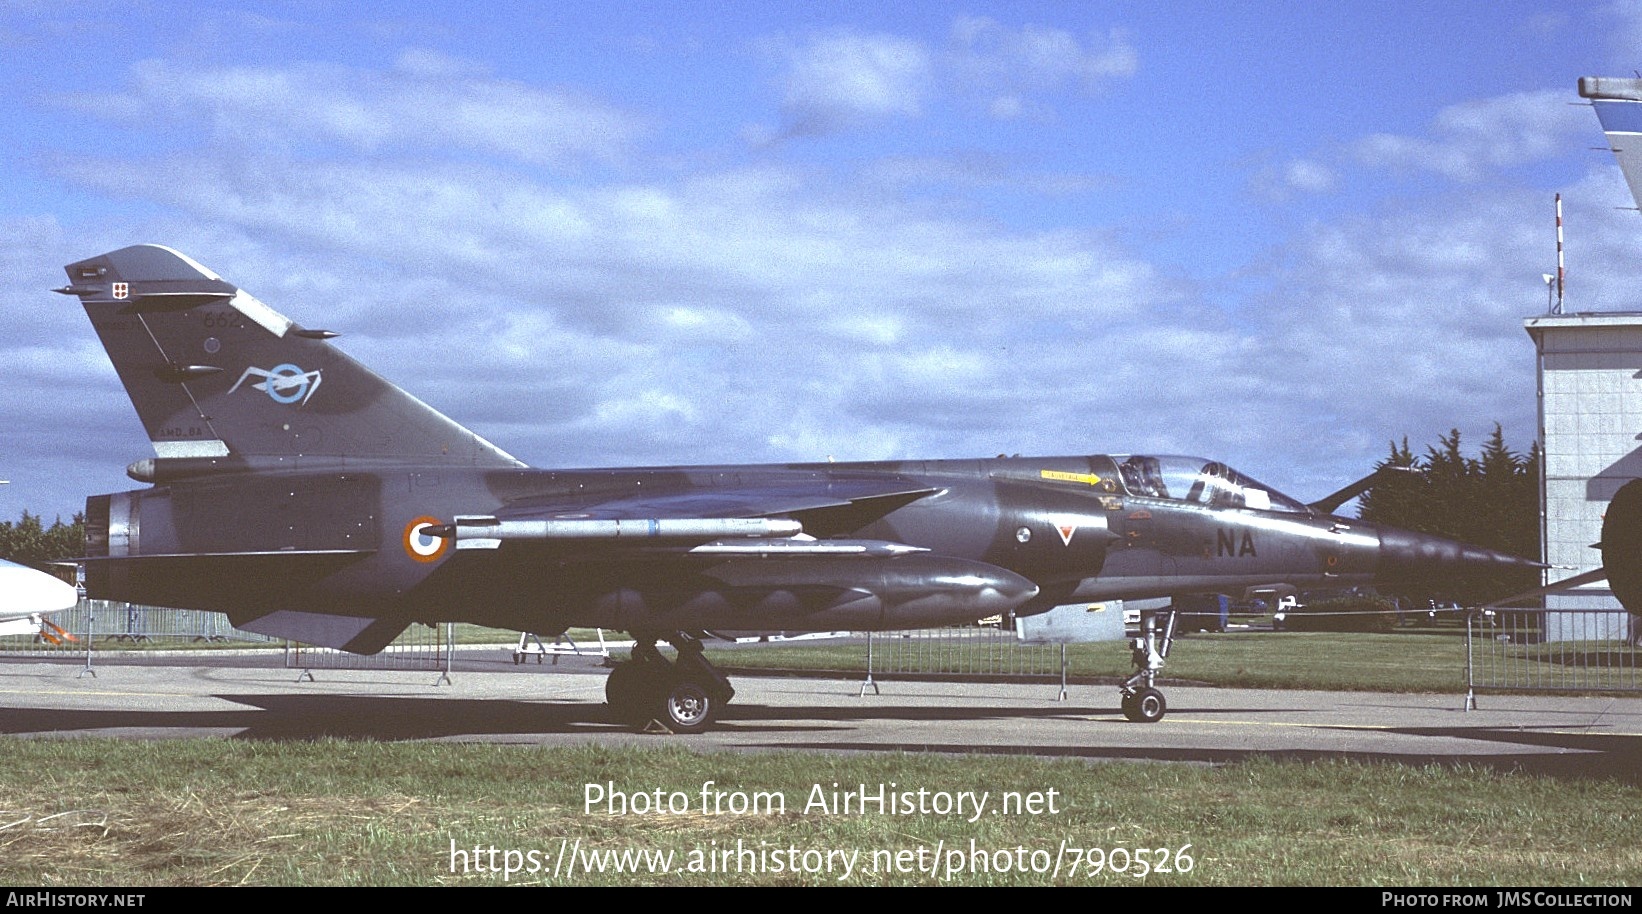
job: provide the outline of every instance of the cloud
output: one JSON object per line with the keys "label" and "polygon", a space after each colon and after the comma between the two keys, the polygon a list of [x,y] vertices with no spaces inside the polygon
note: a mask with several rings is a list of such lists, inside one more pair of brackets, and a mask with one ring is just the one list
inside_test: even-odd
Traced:
{"label": "cloud", "polygon": [[490,76],[476,65],[432,52],[405,51],[391,70],[366,70],[329,63],[298,63],[284,67],[243,65],[211,67],[154,58],[136,63],[128,89],[115,95],[82,93],[67,99],[77,107],[117,123],[140,128],[175,127],[208,131],[213,142],[249,150],[299,150],[315,144],[333,144],[354,152],[449,152],[460,150],[523,163],[559,165],[620,160],[645,128],[635,117],[573,92],[535,87]]}
{"label": "cloud", "polygon": [[76,299],[48,291],[69,283],[60,266],[87,255],[79,243],[55,218],[43,216],[0,216],[0,235],[9,241],[0,251],[0,308],[7,324],[0,349],[8,368],[4,396],[0,396],[0,424],[11,431],[0,453],[0,477],[12,482],[0,488],[0,520],[14,520],[25,507],[50,519],[61,512],[65,521],[82,508],[85,490],[75,486],[89,481],[108,492],[127,482],[122,469],[142,453],[127,446],[141,430],[123,394],[122,387]]}
{"label": "cloud", "polygon": [[1393,171],[1434,173],[1461,182],[1479,182],[1503,169],[1561,156],[1578,137],[1588,135],[1591,129],[1588,113],[1568,104],[1568,91],[1548,89],[1507,95],[1449,106],[1436,114],[1426,137],[1378,133],[1363,138],[1353,145],[1353,155],[1360,164]]}
{"label": "cloud", "polygon": [[874,179],[892,184],[917,185],[929,184],[964,190],[1008,189],[1050,197],[1070,197],[1112,187],[1117,183],[1113,177],[1062,172],[1037,172],[1020,169],[1001,156],[977,153],[940,156],[896,156],[880,158],[865,169],[865,173]]}
{"label": "cloud", "polygon": [[[132,196],[214,231],[192,255],[304,324],[343,330],[342,348],[516,455],[543,466],[884,458],[1134,450],[1213,453],[1277,484],[1300,478],[1305,497],[1339,482],[1338,456],[1381,451],[1381,438],[1444,430],[1474,414],[1518,430],[1531,408],[1531,360],[1519,316],[1537,291],[1537,242],[1520,200],[1471,195],[1313,228],[1263,279],[1269,292],[1236,310],[1122,248],[1098,228],[1018,231],[962,212],[932,211],[897,193],[895,180],[867,186],[801,166],[744,167],[566,184],[511,166],[265,151],[254,157],[207,130],[196,147],[139,160],[87,156],[57,160],[57,174],[85,192]],[[1286,173],[1292,186],[1325,188],[1330,171],[1297,160]],[[1523,286],[1497,265],[1529,263]],[[970,162],[977,182],[1000,165]],[[1353,439],[1317,448],[1342,428]],[[940,163],[901,162],[913,173]],[[1525,353],[1502,369],[1502,353]]]}
{"label": "cloud", "polygon": [[1250,180],[1251,190],[1260,198],[1269,202],[1284,203],[1299,197],[1320,196],[1335,193],[1339,187],[1340,178],[1335,168],[1314,159],[1291,159],[1286,161],[1272,163],[1256,169]]}
{"label": "cloud", "polygon": [[928,51],[917,42],[889,35],[867,35],[843,32],[813,37],[803,45],[787,50],[787,69],[782,78],[784,135],[807,136],[834,132],[897,117],[917,116],[930,87],[931,61]]}
{"label": "cloud", "polygon": [[1599,8],[1596,14],[1600,21],[1592,25],[1593,31],[1600,31],[1610,61],[1609,66],[1615,69],[1614,74],[1590,73],[1580,75],[1628,75],[1638,66],[1637,48],[1642,46],[1642,6],[1628,0],[1613,0]]}
{"label": "cloud", "polygon": [[1086,43],[1068,31],[1028,24],[1013,30],[984,17],[961,17],[952,26],[947,63],[965,89],[986,98],[986,108],[995,119],[1014,119],[1040,107],[1035,96],[1069,90],[1095,94],[1119,80],[1132,76],[1138,69],[1138,54],[1122,30],[1113,28],[1104,36],[1092,36]]}
{"label": "cloud", "polygon": [[[1278,258],[1246,266],[1237,282],[1260,291],[1246,299],[1175,275],[1133,251],[1094,216],[1062,228],[1021,228],[975,206],[933,207],[916,191],[924,182],[1013,193],[1079,193],[1086,179],[1035,174],[1013,162],[945,153],[828,167],[784,162],[681,167],[647,159],[639,117],[607,105],[560,107],[581,95],[500,80],[460,59],[412,51],[382,70],[312,64],[201,71],[163,60],[145,62],[120,92],[73,97],[89,129],[114,123],[130,143],[49,158],[52,174],[77,198],[137,204],[130,215],[72,239],[51,220],[1,223],[25,251],[1,259],[6,308],[28,332],[7,345],[26,382],[7,416],[13,428],[58,428],[28,404],[53,403],[92,444],[73,450],[113,479],[93,484],[111,492],[147,444],[72,300],[36,291],[63,282],[57,265],[137,240],[171,243],[305,325],[341,330],[341,348],[519,457],[541,466],[567,466],[986,456],[998,453],[1207,452],[1305,498],[1328,492],[1403,433],[1418,443],[1474,416],[1479,437],[1498,418],[1517,447],[1532,434],[1532,354],[1520,317],[1541,306],[1545,235],[1536,194],[1476,183],[1340,221],[1308,223]],[[928,108],[950,58],[874,36],[830,34],[795,49],[816,82],[791,81],[793,111],[860,125],[915,117]],[[1423,143],[1469,150],[1471,169],[1502,168],[1539,148],[1510,137],[1504,160],[1481,152],[1526,116],[1500,99],[1440,114]],[[490,129],[522,112],[626,127],[538,157]],[[1024,100],[1109,84],[1123,69],[1081,71],[1045,50],[1039,70],[1010,87]],[[1332,166],[1308,157],[1274,169],[1288,194],[1327,192]],[[1635,287],[1575,266],[1570,286],[1600,302]],[[610,160],[630,165],[567,179],[538,165]],[[1587,113],[1557,97],[1547,131],[1563,130],[1559,112],[1573,110],[1579,137],[1598,134]],[[474,113],[447,123],[409,109],[419,102]],[[1625,196],[1610,168],[1585,189]],[[998,58],[1018,30],[973,45]],[[1631,218],[1581,207],[1569,219]],[[53,472],[45,457],[10,478]]]}
{"label": "cloud", "polygon": [[1310,228],[1294,243],[1286,261],[1269,274],[1273,285],[1248,310],[1274,371],[1264,380],[1263,395],[1284,405],[1279,426],[1296,440],[1337,441],[1342,450],[1359,450],[1407,435],[1417,446],[1458,425],[1476,441],[1500,421],[1512,446],[1525,449],[1535,436],[1533,348],[1523,329],[1523,318],[1545,305],[1539,273],[1551,255],[1538,192],[1466,189]]}
{"label": "cloud", "polygon": [[1178,287],[1095,231],[1011,231],[968,216],[927,211],[890,190],[862,188],[798,167],[741,168],[627,181],[561,183],[505,166],[264,151],[253,157],[211,132],[183,131],[200,145],[139,160],[89,156],[57,159],[56,174],[83,192],[138,200],[216,233],[188,252],[303,324],[344,331],[341,347],[506,449],[546,466],[976,454],[975,430],[984,428],[985,450],[1034,450],[1034,442],[1083,441],[1092,434],[1082,413],[1061,411],[1063,398],[1096,405],[1113,397],[1090,371],[1136,322],[1181,296]]}
{"label": "cloud", "polygon": [[984,17],[961,17],[954,22],[944,48],[933,49],[920,42],[892,35],[833,32],[812,36],[802,44],[777,46],[785,68],[780,80],[783,96],[780,130],[754,129],[748,135],[756,142],[857,130],[897,119],[922,117],[943,86],[979,100],[979,108],[996,120],[1046,115],[1051,107],[1045,97],[1067,92],[1093,94],[1137,72],[1139,55],[1119,28],[1084,40],[1065,30],[1029,24],[1011,28]]}
{"label": "cloud", "polygon": [[1332,192],[1337,186],[1338,178],[1335,172],[1327,166],[1317,162],[1308,160],[1294,160],[1287,164],[1283,172],[1283,178],[1286,186],[1300,192],[1310,194],[1320,194]]}

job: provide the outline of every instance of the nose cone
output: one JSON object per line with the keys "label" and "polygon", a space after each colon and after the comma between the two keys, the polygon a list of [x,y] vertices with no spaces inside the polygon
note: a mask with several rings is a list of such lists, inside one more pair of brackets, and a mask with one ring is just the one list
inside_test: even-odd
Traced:
{"label": "nose cone", "polygon": [[1533,560],[1439,536],[1386,527],[1378,528],[1380,540],[1379,560],[1376,572],[1376,584],[1424,583],[1466,576],[1488,575],[1503,572],[1545,568],[1544,564]]}

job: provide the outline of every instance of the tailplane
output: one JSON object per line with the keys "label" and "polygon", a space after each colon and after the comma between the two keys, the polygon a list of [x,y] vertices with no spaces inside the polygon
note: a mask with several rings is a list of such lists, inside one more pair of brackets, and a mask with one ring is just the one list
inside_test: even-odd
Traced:
{"label": "tailplane", "polygon": [[153,444],[157,460],[134,465],[132,475],[151,481],[165,475],[165,467],[255,463],[345,459],[411,461],[419,464],[518,467],[524,464],[354,361],[328,342],[334,332],[305,329],[182,253],[159,245],[136,245],[66,266],[71,285],[56,291],[79,296]]}

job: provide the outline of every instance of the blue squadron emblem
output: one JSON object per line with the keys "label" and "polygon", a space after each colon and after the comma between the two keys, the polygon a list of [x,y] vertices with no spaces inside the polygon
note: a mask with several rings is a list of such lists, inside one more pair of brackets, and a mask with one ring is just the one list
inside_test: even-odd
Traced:
{"label": "blue squadron emblem", "polygon": [[294,364],[284,363],[267,370],[249,366],[228,393],[233,394],[249,377],[259,377],[264,379],[251,385],[255,389],[264,391],[276,402],[284,404],[299,403],[304,406],[321,384],[321,370],[306,372]]}

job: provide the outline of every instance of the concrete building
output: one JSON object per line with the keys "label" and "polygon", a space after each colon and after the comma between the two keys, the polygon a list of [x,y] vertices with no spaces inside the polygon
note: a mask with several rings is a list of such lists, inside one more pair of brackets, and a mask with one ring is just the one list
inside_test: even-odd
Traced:
{"label": "concrete building", "polygon": [[[1600,567],[1602,554],[1591,545],[1600,541],[1603,513],[1619,486],[1642,475],[1642,312],[1606,312],[1598,313],[1548,314],[1527,319],[1524,327],[1536,345],[1540,437],[1544,450],[1541,513],[1543,560],[1554,567],[1546,572],[1546,583]],[[1546,640],[1576,640],[1629,637],[1628,617],[1622,613],[1601,616],[1605,630],[1593,631],[1588,616],[1576,620],[1570,614],[1546,613]],[[1546,609],[1620,608],[1604,583],[1547,598]]]}

